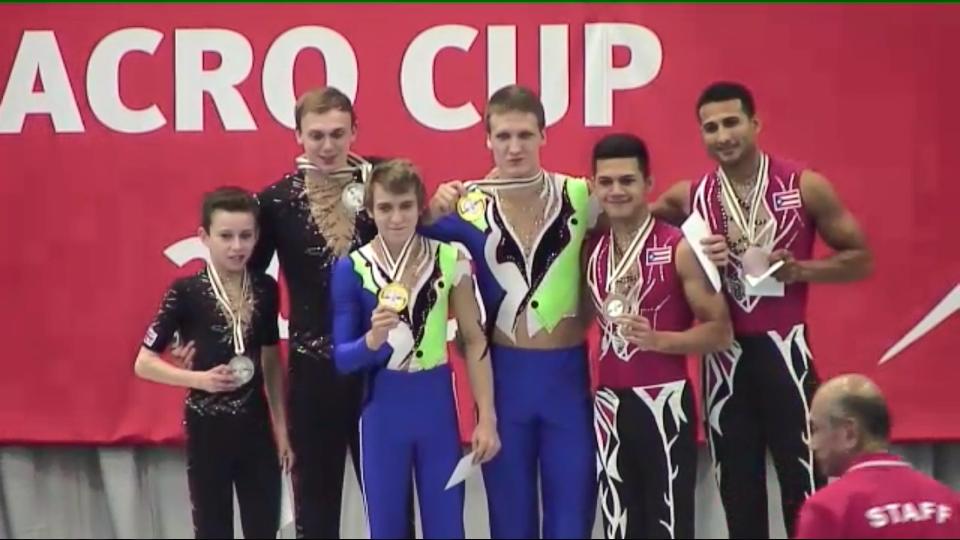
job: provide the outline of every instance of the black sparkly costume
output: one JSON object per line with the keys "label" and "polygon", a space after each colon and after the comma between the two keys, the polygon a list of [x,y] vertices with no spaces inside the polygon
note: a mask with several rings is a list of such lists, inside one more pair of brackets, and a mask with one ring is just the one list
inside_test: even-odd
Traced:
{"label": "black sparkly costume", "polygon": [[[253,360],[255,370],[252,380],[232,392],[214,393],[191,389],[186,399],[185,424],[186,428],[188,477],[196,538],[233,538],[233,488],[236,487],[244,536],[248,538],[275,537],[279,526],[281,481],[277,450],[275,446],[260,359],[261,347],[275,345],[279,342],[277,319],[279,305],[277,284],[270,276],[250,272],[252,306],[250,320],[244,324],[244,354]],[[203,372],[229,362],[235,355],[231,322],[222,311],[214,294],[206,267],[195,275],[175,280],[166,293],[157,314],[147,332],[142,345],[155,352],[163,353],[178,332],[184,343],[194,341],[196,352],[191,369]]]}
{"label": "black sparkly costume", "polygon": [[[363,381],[359,375],[340,375],[336,371],[332,357],[332,309],[329,298],[332,270],[337,258],[312,219],[303,170],[288,175],[260,192],[260,239],[248,266],[255,270],[266,270],[276,252],[289,295],[290,386],[288,408],[290,440],[296,457],[293,478],[297,537],[339,538],[343,483],[347,446],[351,451],[355,471],[359,471],[359,420],[363,391]],[[353,242],[348,252],[370,242],[376,234],[376,227],[368,213],[362,209],[356,215]],[[363,169],[356,168],[354,182],[363,182]]]}

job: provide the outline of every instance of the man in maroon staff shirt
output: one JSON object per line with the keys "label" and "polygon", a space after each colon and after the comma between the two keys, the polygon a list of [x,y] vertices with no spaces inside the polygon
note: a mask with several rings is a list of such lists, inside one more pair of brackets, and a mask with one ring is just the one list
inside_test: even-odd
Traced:
{"label": "man in maroon staff shirt", "polygon": [[890,425],[889,411],[878,387],[866,377],[859,375],[843,375],[825,383],[814,397],[811,413],[813,429],[811,447],[824,474],[838,479],[809,498],[801,509],[796,538],[960,538],[960,494],[915,470],[907,463],[888,452]]}

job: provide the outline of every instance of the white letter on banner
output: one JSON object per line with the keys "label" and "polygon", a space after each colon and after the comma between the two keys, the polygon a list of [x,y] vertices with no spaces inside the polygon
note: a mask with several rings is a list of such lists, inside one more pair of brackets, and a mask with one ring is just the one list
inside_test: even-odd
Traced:
{"label": "white letter on banner", "polygon": [[318,26],[303,26],[291,29],[279,36],[271,46],[266,55],[263,68],[262,85],[265,102],[269,110],[276,120],[292,130],[295,126],[294,110],[296,101],[293,72],[298,54],[305,49],[315,49],[323,55],[326,68],[326,85],[336,87],[354,102],[358,85],[358,62],[353,49],[345,37],[333,30]]}
{"label": "white letter on banner", "polygon": [[[3,96],[0,100],[0,133],[21,133],[27,114],[50,114],[54,130],[60,133],[73,133],[85,131],[82,120],[60,51],[56,36],[53,31],[24,31],[11,70]],[[34,84],[38,76],[43,90],[34,92]]]}
{"label": "white letter on banner", "polygon": [[413,117],[422,124],[433,129],[445,131],[454,131],[468,128],[479,122],[481,118],[476,108],[469,101],[455,108],[445,106],[437,100],[435,93],[434,62],[439,52],[445,48],[455,48],[465,51],[469,50],[478,33],[475,28],[461,25],[444,25],[430,28],[415,37],[406,50],[401,64],[401,91],[404,102]]}
{"label": "white letter on banner", "polygon": [[[226,29],[176,29],[175,34],[175,79],[176,131],[203,131],[203,94],[209,93],[227,131],[255,131],[257,127],[243,98],[236,86],[247,78],[251,70],[253,57],[250,43],[242,34]],[[217,52],[222,64],[216,69],[208,71],[203,70],[203,55],[205,51]]]}
{"label": "white letter on banner", "polygon": [[540,71],[541,97],[545,111],[546,125],[550,126],[565,116],[569,107],[569,88],[570,84],[569,69],[569,52],[568,25],[542,25],[540,31]]}
{"label": "white letter on banner", "polygon": [[517,83],[517,59],[516,26],[502,25],[487,26],[487,69],[488,97],[503,87]]}
{"label": "white letter on banner", "polygon": [[97,44],[90,56],[86,79],[87,97],[93,112],[105,126],[121,133],[145,133],[158,129],[166,124],[166,120],[155,104],[140,110],[129,109],[121,100],[119,81],[120,62],[128,52],[137,51],[154,54],[164,35],[157,30],[146,28],[127,28],[110,33]]}
{"label": "white letter on banner", "polygon": [[[541,25],[540,30],[540,97],[544,107],[547,126],[554,124],[565,115],[569,107],[569,60],[568,25]],[[517,84],[517,61],[516,26],[489,26],[487,30],[488,50],[488,96],[507,85]]]}
{"label": "white letter on banner", "polygon": [[[625,23],[598,23],[585,25],[585,87],[584,96],[585,126],[609,126],[613,124],[613,91],[641,87],[651,82],[658,74],[662,65],[663,53],[661,42],[654,32],[643,26]],[[622,67],[613,67],[613,51],[615,46],[626,46],[630,51],[630,63]]]}

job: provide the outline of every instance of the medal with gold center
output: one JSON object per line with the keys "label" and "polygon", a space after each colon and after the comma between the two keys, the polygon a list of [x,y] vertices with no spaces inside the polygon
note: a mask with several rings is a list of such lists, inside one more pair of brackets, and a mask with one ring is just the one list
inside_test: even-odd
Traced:
{"label": "medal with gold center", "polygon": [[400,281],[411,254],[411,247],[417,234],[413,234],[404,244],[397,258],[393,258],[386,244],[381,236],[377,237],[385,260],[385,264],[390,282],[381,288],[378,294],[378,303],[398,313],[409,307],[410,301],[410,290]]}

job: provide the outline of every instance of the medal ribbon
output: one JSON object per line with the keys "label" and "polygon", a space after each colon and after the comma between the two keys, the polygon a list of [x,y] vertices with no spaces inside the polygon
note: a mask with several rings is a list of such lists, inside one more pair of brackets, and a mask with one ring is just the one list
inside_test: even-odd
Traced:
{"label": "medal ribbon", "polygon": [[503,190],[527,187],[531,186],[541,181],[545,178],[545,174],[543,170],[539,170],[535,175],[526,178],[510,179],[488,178],[477,180],[473,180],[465,182],[466,188],[478,188],[483,190],[488,188],[494,190]]}
{"label": "medal ribbon", "polygon": [[[328,175],[331,177],[336,177],[340,175],[352,174],[359,169],[361,173],[361,180],[365,183],[369,177],[371,170],[372,172],[373,165],[362,157],[352,153],[347,157],[347,167],[341,168],[333,171]],[[298,170],[311,171],[316,171],[320,169],[314,165],[304,156],[300,156],[295,159],[295,163]]]}
{"label": "medal ribbon", "polygon": [[751,208],[748,222],[733,187],[732,183],[726,175],[722,167],[718,167],[718,175],[721,185],[721,193],[734,221],[746,238],[749,245],[755,245],[759,235],[756,229],[757,218],[762,200],[766,193],[769,180],[768,176],[769,160],[767,155],[761,154],[755,190],[751,198]]}
{"label": "medal ribbon", "polygon": [[[229,315],[231,327],[233,335],[234,349],[236,355],[242,355],[245,350],[242,323],[242,314],[240,310],[234,311],[229,302],[226,290],[213,264],[211,263],[207,265],[207,272],[211,283],[211,287],[217,300],[225,309]],[[242,287],[241,298],[245,300],[247,296],[249,284],[248,274],[245,269],[242,280]]]}
{"label": "medal ribbon", "polygon": [[613,288],[614,284],[622,278],[627,272],[630,266],[635,262],[639,252],[646,243],[649,236],[652,230],[653,220],[652,215],[648,214],[646,218],[634,235],[627,249],[619,263],[614,263],[615,239],[613,230],[610,231],[606,273],[607,273],[607,280],[605,286],[606,292],[609,294]]}
{"label": "medal ribbon", "polygon": [[413,234],[407,240],[403,246],[397,259],[393,258],[387,246],[380,235],[376,236],[386,260],[384,265],[387,269],[389,278],[391,283],[397,283],[401,277],[410,257],[412,244],[417,235]]}

